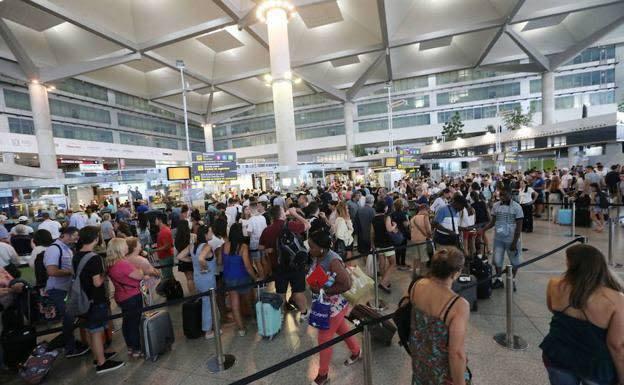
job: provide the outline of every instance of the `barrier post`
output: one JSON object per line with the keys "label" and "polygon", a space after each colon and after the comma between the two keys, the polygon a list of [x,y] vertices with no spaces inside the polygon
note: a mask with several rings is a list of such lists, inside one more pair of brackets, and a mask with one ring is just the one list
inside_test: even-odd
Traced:
{"label": "barrier post", "polygon": [[494,338],[499,345],[506,347],[511,350],[525,350],[528,346],[527,342],[521,337],[514,334],[513,316],[512,312],[513,308],[513,266],[508,264],[505,271],[506,277],[505,281],[506,301],[506,331],[495,335]]}
{"label": "barrier post", "polygon": [[379,265],[378,252],[375,248],[373,251],[372,249],[373,260],[374,290],[374,296],[373,303],[368,302],[367,305],[372,308],[380,312],[386,309],[386,305],[384,301],[380,300],[379,295],[379,279],[378,275]]}
{"label": "barrier post", "polygon": [[612,219],[612,217],[609,213],[608,224],[608,262],[609,266],[614,266],[613,255],[613,241],[614,223]]}
{"label": "barrier post", "polygon": [[551,213],[552,207],[550,203],[548,202],[545,203],[547,210],[547,222],[550,222],[551,218]]}
{"label": "barrier post", "polygon": [[213,324],[213,329],[215,336],[216,355],[210,358],[207,363],[207,368],[211,373],[215,373],[227,370],[233,366],[236,360],[234,356],[230,354],[224,354],[221,339],[221,332],[220,317],[216,300],[216,290],[212,288],[209,295],[211,300],[211,304]]}
{"label": "barrier post", "polygon": [[361,349],[363,350],[363,359],[364,381],[364,385],[373,385],[372,374],[372,370],[373,366],[372,359],[372,352],[371,337],[370,332],[369,325],[365,324],[363,327],[362,345]]}
{"label": "barrier post", "polygon": [[575,222],[576,222],[575,218],[576,212],[576,208],[575,201],[573,201],[572,204],[572,215],[571,232],[570,236],[573,237],[575,237],[576,231],[576,227]]}

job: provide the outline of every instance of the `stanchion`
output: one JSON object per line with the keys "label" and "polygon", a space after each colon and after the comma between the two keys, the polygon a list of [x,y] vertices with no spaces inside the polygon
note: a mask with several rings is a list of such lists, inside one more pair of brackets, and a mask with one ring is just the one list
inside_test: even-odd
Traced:
{"label": "stanchion", "polygon": [[612,218],[612,217],[609,213],[608,224],[608,262],[609,266],[614,266],[613,255],[613,240],[614,224]]}
{"label": "stanchion", "polygon": [[550,222],[551,218],[551,214],[552,206],[551,207],[550,203],[546,202],[547,214],[547,222]]}
{"label": "stanchion", "polygon": [[224,354],[221,339],[221,332],[220,317],[216,300],[216,292],[214,288],[210,290],[210,294],[213,323],[213,330],[215,335],[216,355],[210,358],[207,363],[207,368],[211,373],[215,373],[227,370],[233,366],[236,360],[234,356],[230,354]]}
{"label": "stanchion", "polygon": [[576,220],[575,215],[576,217],[576,208],[575,201],[573,201],[572,204],[572,215],[571,232],[570,236],[573,237],[577,236],[576,235],[576,223],[575,225]]}
{"label": "stanchion", "polygon": [[385,309],[385,303],[379,299],[379,286],[378,269],[379,263],[378,258],[378,254],[377,250],[373,250],[372,253],[373,258],[374,292],[374,299],[372,305],[369,301],[368,306],[376,310],[381,311]]}
{"label": "stanchion", "polygon": [[505,273],[506,277],[505,287],[506,293],[506,331],[495,335],[494,338],[499,345],[506,347],[511,350],[525,350],[528,346],[527,342],[521,337],[514,334],[513,316],[512,312],[513,308],[513,265],[507,265]]}
{"label": "stanchion", "polygon": [[369,325],[364,325],[363,328],[362,344],[361,348],[363,351],[363,359],[364,381],[364,385],[373,385],[372,374],[373,363],[372,360],[372,352],[371,337],[369,327]]}

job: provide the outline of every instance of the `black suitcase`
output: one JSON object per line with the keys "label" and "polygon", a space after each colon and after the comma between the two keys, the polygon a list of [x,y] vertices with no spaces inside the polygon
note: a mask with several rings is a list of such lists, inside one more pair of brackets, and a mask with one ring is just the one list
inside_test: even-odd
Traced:
{"label": "black suitcase", "polygon": [[[385,321],[371,325],[370,330],[372,338],[388,346],[392,345],[392,340],[397,329],[393,322],[390,320],[385,320]],[[362,321],[366,321],[383,317],[380,313],[372,308],[361,304],[354,307],[351,312],[348,319],[352,321],[357,320]]]}
{"label": "black suitcase", "polygon": [[492,267],[487,260],[483,260],[479,258],[475,258],[471,264],[470,269],[470,273],[475,276],[478,282],[481,282],[477,286],[477,299],[487,299],[491,297],[492,291],[492,280],[491,280],[493,269],[492,271]]}
{"label": "black suitcase", "polygon": [[3,331],[2,335],[0,338],[4,354],[4,358],[6,366],[12,369],[18,369],[28,358],[36,346],[36,332],[34,328],[30,327],[24,327],[24,329],[16,330]]}
{"label": "black suitcase", "polygon": [[471,311],[478,311],[477,298],[477,286],[476,284],[477,280],[474,275],[468,275],[462,274],[457,280],[453,282],[452,286],[452,290],[464,298],[469,302]]}
{"label": "black suitcase", "polygon": [[183,331],[185,336],[190,339],[194,339],[198,338],[202,336],[202,302],[201,298],[199,299],[193,300],[183,303],[182,308]]}

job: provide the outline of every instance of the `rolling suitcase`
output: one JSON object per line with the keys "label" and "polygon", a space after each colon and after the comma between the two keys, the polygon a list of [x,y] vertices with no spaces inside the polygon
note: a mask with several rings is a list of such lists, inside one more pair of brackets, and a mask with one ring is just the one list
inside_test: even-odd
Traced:
{"label": "rolling suitcase", "polygon": [[[386,320],[381,323],[377,323],[370,326],[370,331],[372,338],[386,345],[386,346],[390,346],[395,333],[397,332],[397,328],[391,320]],[[359,304],[354,307],[349,315],[348,319],[352,321],[356,320],[363,321],[373,320],[382,317],[382,316],[379,312],[368,306]]]}
{"label": "rolling suitcase", "polygon": [[[0,338],[0,343],[2,347],[4,359],[6,366],[12,369],[18,369],[28,358],[36,346],[36,331],[31,322],[31,312],[30,295],[23,295],[18,297],[15,304],[5,309],[1,312],[3,329]],[[25,299],[25,303],[20,302]],[[26,309],[26,314],[23,313]]]}
{"label": "rolling suitcase", "polygon": [[[170,350],[175,339],[170,314],[166,311],[152,311],[142,313],[140,325],[140,339],[142,352],[146,360],[156,361],[159,356]],[[152,296],[143,280],[141,283],[141,291],[143,295],[144,301],[147,306],[152,306]]]}
{"label": "rolling suitcase", "polygon": [[563,209],[559,209],[558,216],[557,220],[560,225],[571,225],[572,223],[572,209],[565,209],[561,208]]}
{"label": "rolling suitcase", "polygon": [[183,303],[182,308],[183,331],[185,336],[190,339],[194,339],[198,338],[202,336],[202,302],[201,298],[199,299],[193,300]]}
{"label": "rolling suitcase", "polygon": [[258,329],[258,334],[263,337],[271,339],[281,331],[283,316],[281,308],[283,302],[282,297],[278,294],[263,292],[265,293],[260,293],[260,289],[258,287],[258,301],[255,306]]}
{"label": "rolling suitcase", "polygon": [[453,282],[452,290],[464,298],[469,302],[471,311],[478,311],[477,298],[477,284],[476,286],[477,278],[473,275],[468,275],[462,274],[457,280]]}

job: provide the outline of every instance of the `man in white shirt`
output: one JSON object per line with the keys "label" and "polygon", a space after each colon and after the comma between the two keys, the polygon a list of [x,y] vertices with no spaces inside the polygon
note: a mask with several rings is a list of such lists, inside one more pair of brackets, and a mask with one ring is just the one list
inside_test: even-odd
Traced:
{"label": "man in white shirt", "polygon": [[61,224],[55,220],[51,220],[50,217],[49,213],[45,212],[41,215],[44,220],[38,227],[38,229],[43,229],[48,231],[51,235],[53,240],[59,238],[60,234]]}
{"label": "man in white shirt", "polygon": [[71,216],[69,220],[69,227],[74,227],[78,229],[79,230],[86,226],[87,224],[87,215],[80,211],[78,212],[74,212]]}
{"label": "man in white shirt", "polygon": [[229,229],[236,221],[239,211],[239,207],[235,198],[229,198],[228,201],[228,205],[226,209],[225,210],[225,214],[227,218],[227,224],[228,232],[229,234]]}
{"label": "man in white shirt", "polygon": [[247,223],[247,233],[250,239],[249,249],[252,262],[256,268],[256,269],[260,278],[265,278],[265,272],[269,272],[268,265],[269,262],[267,258],[263,257],[262,253],[259,249],[259,242],[261,234],[267,226],[266,219],[258,209],[259,205],[255,202],[252,202],[250,206],[251,216]]}
{"label": "man in white shirt", "polygon": [[18,255],[15,249],[11,245],[4,241],[0,241],[0,267],[4,268],[11,263],[18,264]]}
{"label": "man in white shirt", "polygon": [[272,206],[281,206],[286,209],[285,207],[286,203],[284,198],[281,195],[280,191],[275,191],[276,196],[273,200]]}
{"label": "man in white shirt", "polygon": [[437,198],[434,201],[430,208],[432,212],[437,213],[437,212],[440,208],[444,207],[449,203],[447,203],[451,196],[451,191],[447,188],[446,188],[442,190],[442,194]]}

